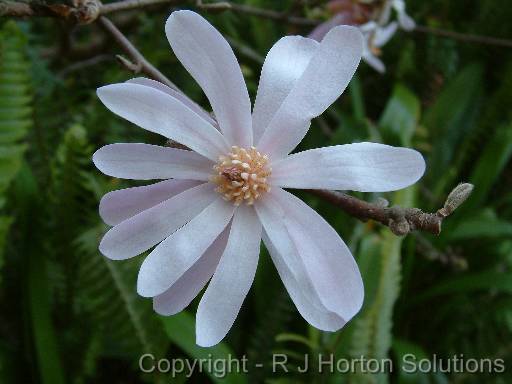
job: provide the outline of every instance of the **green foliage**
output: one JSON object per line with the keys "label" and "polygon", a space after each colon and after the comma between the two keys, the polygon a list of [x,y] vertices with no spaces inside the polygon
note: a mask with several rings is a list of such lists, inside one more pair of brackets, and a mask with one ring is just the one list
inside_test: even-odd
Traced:
{"label": "green foliage", "polygon": [[[378,240],[378,250],[367,248],[375,261],[375,255],[379,261],[378,268],[377,284],[373,287],[375,291],[370,291],[370,301],[367,296],[362,313],[355,322],[350,353],[353,358],[364,356],[368,358],[383,359],[387,357],[392,341],[393,312],[395,303],[400,293],[401,271],[401,249],[402,239],[392,234],[389,230],[385,230]],[[383,373],[370,377],[364,372],[355,372],[353,383],[387,383],[387,376]],[[395,193],[394,200],[399,205],[410,206],[414,200],[414,189],[410,188]],[[368,258],[368,255],[360,254],[360,257]],[[366,268],[363,273],[370,271]],[[366,291],[370,287],[366,286]]]}
{"label": "green foliage", "polygon": [[420,103],[415,95],[401,84],[397,84],[395,87],[386,107],[379,122],[381,133],[386,143],[404,146],[410,146],[412,137],[416,129],[420,111]]}
{"label": "green foliage", "polygon": [[[0,30],[0,209],[5,208],[5,193],[20,170],[26,146],[24,139],[32,125],[31,115],[32,111],[31,81],[29,67],[25,51],[26,38],[14,22],[8,22]],[[6,215],[0,215],[0,272],[3,264],[5,244],[12,218]]]}
{"label": "green foliage", "polygon": [[[460,72],[457,76],[441,93],[435,103],[425,114],[423,123],[426,127],[431,138],[432,152],[429,157],[428,173],[432,182],[441,175],[445,175],[449,165],[455,157],[460,143],[464,137],[470,133],[474,126],[482,92],[482,70],[480,66],[472,65]],[[437,184],[438,188],[434,192],[440,193],[444,187],[442,178]]]}
{"label": "green foliage", "polygon": [[160,323],[154,314],[150,303],[137,296],[134,288],[136,273],[139,266],[137,262],[122,263],[110,261],[98,252],[97,245],[104,231],[104,226],[100,224],[86,231],[78,237],[76,241],[81,260],[78,278],[78,305],[81,313],[95,323],[103,338],[104,348],[109,348],[107,352],[120,355],[141,350],[161,357],[165,351],[168,343],[165,337]]}
{"label": "green foliage", "polygon": [[[208,361],[208,359],[214,360],[218,360],[219,362],[232,360],[236,357],[229,347],[222,342],[208,349],[197,346],[195,342],[195,330],[193,317],[185,312],[173,316],[161,319],[166,333],[170,340],[183,350],[189,356],[195,359]],[[229,367],[221,365],[209,371],[203,364],[205,371],[210,377],[213,382],[218,383],[247,383],[244,373],[238,372],[232,368],[234,372],[224,372],[223,370]]]}
{"label": "green foliage", "polygon": [[[512,168],[512,57],[507,49],[461,42],[439,36],[400,32],[382,50],[388,72],[381,76],[362,63],[344,95],[315,121],[298,150],[364,141],[419,148],[427,162],[427,174],[415,187],[388,194],[356,194],[369,202],[383,196],[393,205],[415,206],[435,212],[459,181],[476,184],[472,197],[444,222],[440,237],[418,232],[401,239],[374,222],[360,222],[305,192],[297,192],[331,224],[349,246],[358,263],[365,285],[365,301],[361,312],[337,333],[321,332],[309,326],[298,313],[265,251],[261,253],[255,282],[230,333],[219,345],[206,349],[195,346],[194,302],[188,310],[171,317],[158,316],[152,309],[150,300],[136,296],[136,274],[144,256],[116,263],[99,254],[98,244],[107,229],[98,216],[98,201],[107,191],[141,184],[102,176],[91,162],[92,153],[102,145],[117,142],[145,142],[162,145],[165,140],[121,120],[101,105],[94,92],[99,85],[123,81],[132,76],[109,60],[115,49],[107,51],[96,28],[85,26],[68,30],[72,47],[57,38],[67,26],[42,18],[25,22],[0,21],[0,383],[178,383],[187,382],[344,384],[349,383],[511,383],[511,374],[422,373],[408,374],[399,370],[389,374],[318,372],[318,354],[339,358],[392,358],[396,369],[406,354],[431,359],[463,354],[467,357],[512,359]],[[508,0],[433,0],[428,2],[408,1],[407,6],[419,24],[466,33],[485,34],[506,38],[512,37],[511,8]],[[232,12],[208,12],[201,10],[231,41],[254,101],[262,62],[271,45],[284,35],[309,34],[309,27]],[[167,13],[159,7],[128,14],[119,20],[120,27],[149,60],[197,102],[209,109],[205,96],[170,51],[162,27]],[[145,352],[170,359],[248,358],[248,373],[230,373],[224,379],[206,369],[191,376],[141,373],[137,361]],[[308,17],[329,17],[323,2],[248,0],[240,3]],[[285,354],[289,373],[272,369],[272,353]],[[298,372],[306,353],[310,358],[310,373]]]}

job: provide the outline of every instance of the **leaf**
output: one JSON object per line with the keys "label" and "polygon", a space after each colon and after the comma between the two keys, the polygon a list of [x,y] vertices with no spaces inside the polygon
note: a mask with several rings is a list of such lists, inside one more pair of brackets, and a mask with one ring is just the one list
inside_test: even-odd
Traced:
{"label": "leaf", "polygon": [[392,94],[379,121],[379,126],[385,142],[393,145],[410,146],[412,138],[416,129],[420,113],[420,103],[417,97],[403,85],[396,84]]}
{"label": "leaf", "polygon": [[[6,242],[7,235],[8,233],[13,220],[11,217],[7,216],[0,216],[0,272],[1,272],[4,262],[4,254]],[[1,274],[0,276],[0,285],[2,281],[1,278]]]}
{"label": "leaf", "polygon": [[26,146],[20,143],[26,136],[28,131],[32,125],[32,105],[30,64],[27,59],[25,50],[26,38],[14,21],[6,22],[0,31],[0,194],[6,190],[20,169]]}
{"label": "leaf", "polygon": [[397,364],[396,371],[398,371],[398,384],[443,384],[448,383],[448,380],[443,373],[430,373],[422,372],[418,369],[418,362],[423,359],[431,360],[431,357],[425,352],[421,346],[405,340],[395,339],[392,347],[393,351],[396,356]]}
{"label": "leaf", "polygon": [[484,149],[476,164],[475,168],[469,179],[471,183],[476,186],[470,199],[465,204],[465,210],[470,210],[475,208],[484,202],[490,191],[492,186],[499,180],[499,176],[503,172],[504,168],[509,161],[512,155],[512,123],[499,128]]}
{"label": "leaf", "polygon": [[512,274],[508,272],[502,272],[494,270],[489,270],[480,272],[469,274],[469,273],[459,277],[453,277],[445,281],[440,283],[418,295],[413,301],[414,305],[416,305],[434,297],[458,293],[470,293],[478,291],[492,291],[512,294]]}
{"label": "leaf", "polygon": [[[392,334],[393,310],[400,291],[401,269],[401,247],[403,238],[396,236],[386,228],[383,231],[380,249],[380,268],[376,292],[373,300],[355,320],[354,328],[351,345],[350,355],[354,358],[362,357],[380,359],[386,358],[392,343]],[[388,379],[385,373],[370,374],[359,372],[352,373],[354,383],[386,383]],[[394,201],[397,205],[406,206],[412,206],[415,188],[408,188],[394,193]]]}
{"label": "leaf", "polygon": [[[205,348],[197,346],[195,340],[195,322],[193,317],[188,313],[184,311],[180,313],[169,317],[160,317],[167,335],[172,342],[178,346],[189,356],[198,361],[201,359],[214,361],[218,359],[227,361],[236,357],[227,345],[222,342],[210,348]],[[235,371],[227,373],[225,377],[221,377],[220,372],[215,373],[215,370],[209,370],[204,367],[205,373],[209,375],[213,382],[218,383],[247,383],[247,379],[244,373]]]}
{"label": "leaf", "polygon": [[31,218],[31,212],[38,212],[41,203],[38,197],[36,182],[29,168],[25,165],[15,184],[15,190],[20,210],[19,220],[24,232],[24,237],[27,241],[20,245],[22,253],[26,259],[27,278],[26,297],[28,305],[30,323],[40,376],[40,382],[44,384],[64,384],[65,380],[58,349],[58,344],[55,330],[52,322],[46,259],[44,254],[38,246],[40,220]]}
{"label": "leaf", "polygon": [[432,183],[438,185],[434,192],[436,196],[442,189],[440,177],[446,173],[463,139],[473,129],[480,99],[482,84],[482,68],[476,64],[467,67],[452,81],[447,85],[437,99],[434,105],[426,112],[423,123],[427,129],[432,140],[432,151],[429,157],[428,175]]}
{"label": "leaf", "polygon": [[138,296],[135,291],[136,274],[139,268],[139,261],[131,260],[120,263],[109,260],[98,252],[97,248],[99,240],[104,232],[104,224],[99,224],[85,232],[76,240],[81,256],[78,291],[79,302],[101,333],[105,341],[113,343],[116,347],[111,353],[151,353],[158,357],[163,355],[167,347],[168,343],[160,323],[152,309],[151,302]]}
{"label": "leaf", "polygon": [[498,218],[495,212],[491,209],[486,209],[471,215],[467,215],[456,224],[447,226],[445,228],[445,237],[444,241],[465,240],[484,238],[495,238],[508,237],[512,236],[512,223]]}

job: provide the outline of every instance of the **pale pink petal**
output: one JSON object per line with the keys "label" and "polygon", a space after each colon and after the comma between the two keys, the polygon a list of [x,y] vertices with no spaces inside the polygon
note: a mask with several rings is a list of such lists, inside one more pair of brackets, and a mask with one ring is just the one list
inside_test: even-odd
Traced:
{"label": "pale pink petal", "polygon": [[382,192],[402,189],[416,182],[423,174],[425,170],[425,163],[421,153],[411,149],[366,142],[314,149],[294,154],[272,165],[272,184],[283,187],[292,188],[350,190],[366,192]]}
{"label": "pale pink petal", "polygon": [[319,44],[313,40],[298,36],[287,36],[282,38],[271,48],[266,57],[262,70],[259,83],[258,90],[253,112],[253,120],[254,142],[258,142],[266,128],[290,92],[302,75]]}
{"label": "pale pink petal", "polygon": [[[336,331],[343,327],[346,323],[346,321],[334,313],[326,309],[321,303],[317,295],[313,294],[306,295],[303,291],[303,288],[295,278],[293,273],[286,263],[285,258],[277,250],[264,232],[263,240],[275,265],[279,275],[297,309],[302,316],[308,323],[317,328],[324,331]],[[301,272],[305,275],[305,270]]]}
{"label": "pale pink petal", "polygon": [[230,225],[217,237],[217,238],[194,265],[190,268],[166,291],[153,299],[153,307],[156,312],[162,315],[167,316],[173,315],[182,311],[199,293],[213,275],[226,246],[228,238]]}
{"label": "pale pink petal", "polygon": [[[298,260],[290,261],[296,258],[295,252],[302,263],[320,301],[327,310],[333,312],[347,323],[360,309],[363,301],[364,291],[362,280],[357,265],[348,248],[330,225],[319,215],[302,201],[289,193],[279,188],[274,188],[260,203],[257,207],[258,216],[263,217],[259,206],[263,206],[266,211],[265,215],[269,216],[269,212],[273,210],[275,215],[284,223],[285,230],[274,231],[275,225],[269,223],[268,217],[262,220],[265,230],[274,246],[282,256],[293,273],[297,273],[300,264]],[[307,286],[305,277],[296,276],[299,286]],[[291,241],[287,245],[283,239],[288,237]]]}
{"label": "pale pink petal", "polygon": [[334,16],[330,19],[322,23],[315,28],[307,37],[317,41],[321,41],[330,30],[335,27],[341,25],[350,25],[354,23],[354,21],[351,13],[347,12],[339,13]]}
{"label": "pale pink petal", "polygon": [[257,266],[260,247],[262,226],[252,206],[241,206],[235,211],[227,245],[213,277],[199,304],[196,319],[196,341],[199,346],[208,347],[219,343],[230,329],[253,282]]}
{"label": "pale pink petal", "polygon": [[188,147],[200,154],[213,160],[217,161],[219,155],[224,154],[229,147],[221,133],[204,119],[180,101],[166,93],[152,87],[144,86],[139,84],[121,83],[102,87],[97,90],[98,97],[110,111],[147,130],[164,136]]}
{"label": "pale pink petal", "polygon": [[208,113],[196,103],[183,93],[175,90],[171,88],[166,85],[154,80],[142,77],[127,80],[126,83],[132,83],[152,87],[159,90],[164,92],[177,99],[212,125],[216,127],[217,123],[212,117],[209,113]]}
{"label": "pale pink petal", "polygon": [[362,60],[371,67],[378,72],[382,74],[386,72],[386,67],[382,60],[380,59],[368,50],[363,54]]}
{"label": "pale pink petal", "polygon": [[119,178],[140,180],[163,179],[174,178],[207,181],[211,176],[214,163],[210,160],[192,151],[146,144],[140,143],[117,143],[104,146],[96,151],[93,156],[93,162],[100,171],[107,175]]}
{"label": "pale pink petal", "polygon": [[228,43],[220,33],[207,21],[199,15],[190,11],[175,11],[167,20],[165,29],[167,37],[176,56],[201,87],[209,100],[220,128],[230,145],[239,145],[245,147],[252,145],[251,106],[247,90],[240,67],[232,50]]}
{"label": "pale pink petal", "polygon": [[218,195],[211,184],[206,183],[187,190],[146,210],[141,212],[110,229],[105,235],[101,241],[99,248],[102,253],[109,258],[117,260],[126,259],[137,255],[147,250],[160,242],[191,220],[216,199]]}
{"label": "pale pink petal", "polygon": [[363,47],[363,39],[360,31],[356,28],[348,26],[340,26],[332,29],[323,39],[302,75],[281,105],[265,131],[257,146],[260,151],[268,154],[273,159],[278,159],[283,157],[296,147],[305,135],[311,123],[311,119],[323,113],[343,92],[355,72],[361,58]]}
{"label": "pale pink petal", "polygon": [[110,192],[104,195],[100,201],[99,210],[100,215],[106,224],[114,226],[127,219],[164,201],[186,190],[201,184],[199,181],[187,180],[167,180],[157,183],[145,186],[121,189]]}
{"label": "pale pink petal", "polygon": [[[161,294],[171,287],[187,270],[193,266],[229,223],[235,208],[233,204],[225,201],[219,197],[193,219],[162,242],[148,255],[142,264],[138,274],[137,291],[142,297],[153,297]],[[189,205],[197,204],[193,199],[189,199]]]}

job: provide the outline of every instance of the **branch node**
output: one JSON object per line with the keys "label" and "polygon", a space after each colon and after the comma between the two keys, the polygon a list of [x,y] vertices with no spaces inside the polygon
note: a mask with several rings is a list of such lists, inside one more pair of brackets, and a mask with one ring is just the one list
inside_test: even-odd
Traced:
{"label": "branch node", "polygon": [[142,70],[142,64],[139,62],[135,63],[133,62],[121,55],[116,55],[115,57],[118,62],[122,66],[135,74],[139,74]]}

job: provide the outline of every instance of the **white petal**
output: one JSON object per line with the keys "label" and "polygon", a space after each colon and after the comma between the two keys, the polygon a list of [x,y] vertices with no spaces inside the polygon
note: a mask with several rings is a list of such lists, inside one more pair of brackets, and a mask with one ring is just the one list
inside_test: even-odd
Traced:
{"label": "white petal", "polygon": [[196,336],[197,344],[204,347],[208,347],[219,343],[229,331],[252,284],[255,275],[260,247],[262,226],[252,207],[241,206],[236,210],[232,223],[228,243],[213,277],[199,304],[196,319]]}
{"label": "white petal", "polygon": [[394,35],[396,32],[398,28],[398,24],[396,22],[392,22],[386,26],[377,28],[375,31],[375,34],[373,38],[373,45],[376,47],[381,47],[385,45]]}
{"label": "white petal", "polygon": [[100,215],[106,224],[114,226],[127,219],[164,201],[186,190],[195,187],[201,183],[197,181],[187,180],[166,180],[158,183],[145,186],[121,189],[110,192],[104,195],[100,201],[99,210]]}
{"label": "white petal", "polygon": [[152,87],[144,86],[139,84],[121,83],[102,87],[97,90],[98,96],[105,106],[114,113],[139,126],[149,131],[154,132],[176,141],[213,160],[217,161],[219,155],[224,154],[229,147],[218,130],[180,101],[166,93]]}
{"label": "white petal", "polygon": [[415,21],[408,15],[404,12],[398,14],[399,23],[402,28],[406,31],[411,31],[415,29],[416,25]]}
{"label": "white petal", "polygon": [[202,17],[192,11],[176,11],[171,14],[166,23],[165,29],[168,40],[176,56],[201,87],[211,103],[215,116],[221,130],[230,144],[246,147],[252,145],[251,106],[247,90],[240,67],[232,50],[228,43],[217,30]]}
{"label": "white petal", "polygon": [[319,44],[314,40],[298,36],[287,36],[282,38],[271,48],[266,57],[262,70],[259,83],[258,90],[253,112],[253,120],[254,142],[258,141],[283,102],[302,75]]}
{"label": "white petal", "polygon": [[142,77],[127,80],[126,83],[132,83],[152,87],[166,93],[182,102],[185,105],[204,119],[213,126],[217,126],[217,122],[213,119],[209,113],[208,113],[196,103],[185,95],[184,93],[175,90],[171,88],[166,85],[154,80]]}
{"label": "white petal", "polygon": [[[305,295],[303,289],[286,263],[286,259],[280,254],[269,239],[267,234],[263,233],[263,240],[275,265],[280,277],[292,300],[296,306],[299,312],[308,323],[317,328],[324,331],[335,331],[341,328],[346,324],[345,320],[334,313],[326,309],[321,303],[317,295],[313,294]],[[305,274],[305,270],[301,273]]]}
{"label": "white petal", "polygon": [[[204,253],[228,224],[234,212],[234,204],[218,198],[193,219],[162,242],[149,254],[142,264],[138,275],[137,290],[142,297],[153,297],[161,294],[171,287]],[[195,201],[189,199],[189,205],[194,205]]]}
{"label": "white petal", "polygon": [[414,29],[416,25],[414,21],[411,17],[407,15],[406,10],[406,5],[404,0],[392,0],[391,5],[395,10],[397,12],[399,23],[403,30],[410,31]]}
{"label": "white petal", "polygon": [[272,184],[283,187],[293,188],[351,190],[365,192],[382,192],[402,189],[416,182],[423,174],[425,170],[425,161],[420,153],[412,149],[365,142],[314,149],[294,154],[272,165]]}
{"label": "white petal", "polygon": [[162,315],[167,316],[173,315],[182,311],[197,295],[213,275],[226,246],[228,238],[230,225],[219,236],[195,264],[190,268],[166,291],[153,299],[153,307],[156,312]]}
{"label": "white petal", "polygon": [[[307,274],[323,306],[328,310],[335,313],[347,323],[360,309],[363,301],[364,291],[362,280],[357,265],[348,248],[330,225],[319,215],[302,201],[289,193],[279,188],[274,188],[261,202],[262,207],[267,205],[267,211],[272,208],[283,222],[287,233],[295,250],[304,266]],[[291,265],[288,261],[295,256],[291,254],[290,247],[280,247],[283,235],[274,232],[272,227],[262,220],[265,230],[273,244],[287,261],[289,267]],[[297,280],[299,285],[303,285],[303,281]],[[261,218],[259,207],[257,208],[258,214]],[[295,268],[290,267],[293,273]]]}
{"label": "white petal", "polygon": [[117,143],[104,146],[96,151],[93,156],[93,162],[100,171],[107,175],[119,178],[140,180],[163,179],[174,178],[207,181],[211,176],[214,163],[208,159],[192,151],[146,144],[138,143]]}
{"label": "white petal", "polygon": [[343,92],[353,75],[361,58],[363,47],[363,39],[360,31],[356,28],[348,26],[339,26],[332,29],[323,39],[302,75],[288,95],[271,121],[257,146],[261,152],[268,153],[271,158],[278,159],[283,157],[296,147],[305,135],[312,119],[325,111]]}
{"label": "white petal", "polygon": [[386,68],[384,63],[376,56],[371,53],[371,52],[368,51],[364,53],[362,58],[364,62],[378,72],[382,74],[386,72]]}
{"label": "white petal", "polygon": [[104,255],[111,259],[117,260],[126,259],[137,255],[147,250],[169,236],[196,216],[207,206],[218,197],[211,184],[206,183],[185,191],[146,210],[122,222],[109,230],[102,239],[99,248]]}

